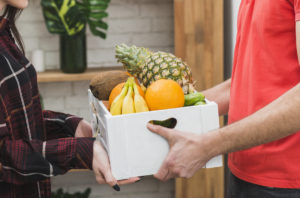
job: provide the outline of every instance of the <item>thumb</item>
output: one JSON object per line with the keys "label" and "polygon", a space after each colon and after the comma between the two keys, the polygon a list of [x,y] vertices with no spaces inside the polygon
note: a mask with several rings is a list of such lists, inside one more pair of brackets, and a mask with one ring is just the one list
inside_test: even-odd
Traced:
{"label": "thumb", "polygon": [[171,136],[171,129],[166,128],[158,125],[155,125],[148,123],[147,126],[148,129],[153,132],[167,139],[168,140],[170,140]]}

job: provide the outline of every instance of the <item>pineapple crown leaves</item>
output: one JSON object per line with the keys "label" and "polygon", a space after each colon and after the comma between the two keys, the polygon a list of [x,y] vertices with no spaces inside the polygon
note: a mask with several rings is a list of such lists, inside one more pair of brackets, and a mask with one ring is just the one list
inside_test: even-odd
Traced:
{"label": "pineapple crown leaves", "polygon": [[142,70],[140,66],[144,64],[146,60],[146,59],[152,52],[148,49],[140,47],[132,46],[130,47],[125,44],[121,44],[116,46],[116,57],[118,60],[118,62],[121,62],[129,73],[134,74],[141,72],[141,70]]}

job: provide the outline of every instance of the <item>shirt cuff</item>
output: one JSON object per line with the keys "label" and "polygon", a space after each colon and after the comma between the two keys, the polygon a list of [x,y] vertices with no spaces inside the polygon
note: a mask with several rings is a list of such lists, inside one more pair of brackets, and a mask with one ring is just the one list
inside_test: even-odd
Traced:
{"label": "shirt cuff", "polygon": [[92,169],[93,155],[93,145],[96,138],[64,138],[62,139],[58,139],[45,142],[43,146],[43,156],[51,163],[53,175],[63,174],[71,169]]}
{"label": "shirt cuff", "polygon": [[75,132],[80,121],[84,119],[76,116],[70,116],[66,118],[66,125],[69,126],[72,130],[73,132],[74,130],[74,135],[75,137]]}
{"label": "shirt cuff", "polygon": [[76,155],[77,161],[78,163],[74,166],[77,168],[84,169],[88,169],[92,170],[93,169],[92,165],[93,159],[93,147],[95,139],[96,138],[75,138],[77,139],[76,150]]}

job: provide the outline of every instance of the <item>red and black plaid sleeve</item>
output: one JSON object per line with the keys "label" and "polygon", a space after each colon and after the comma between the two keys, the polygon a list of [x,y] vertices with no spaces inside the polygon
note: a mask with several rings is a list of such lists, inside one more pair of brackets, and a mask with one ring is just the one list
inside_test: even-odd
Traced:
{"label": "red and black plaid sleeve", "polygon": [[60,138],[69,137],[74,137],[76,129],[79,123],[82,119],[82,118],[72,115],[54,111],[44,110],[43,112],[43,116],[45,125],[46,135],[47,140]]}
{"label": "red and black plaid sleeve", "polygon": [[[64,173],[73,168],[77,168],[92,169],[93,148],[94,138],[67,138],[45,141],[35,139],[33,140],[24,140],[26,139],[13,140],[8,137],[8,129],[4,120],[2,119],[0,113],[0,134],[3,138],[0,138],[0,161],[2,165],[2,170],[0,176],[0,180],[8,183],[21,184],[44,179],[53,176]],[[2,135],[6,136],[5,139]]]}

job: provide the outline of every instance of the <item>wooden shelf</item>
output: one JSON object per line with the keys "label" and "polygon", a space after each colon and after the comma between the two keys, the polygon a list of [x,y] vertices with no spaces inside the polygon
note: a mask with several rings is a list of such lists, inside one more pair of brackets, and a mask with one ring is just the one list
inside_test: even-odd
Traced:
{"label": "wooden shelf", "polygon": [[87,69],[84,73],[72,74],[63,73],[62,71],[58,70],[50,70],[43,72],[38,72],[37,76],[37,80],[39,83],[54,82],[65,82],[80,81],[91,80],[97,73],[110,70],[115,70],[122,69],[122,67],[117,66],[119,67],[103,68],[93,68]]}
{"label": "wooden shelf", "polygon": [[92,170],[86,169],[72,169],[67,172],[85,172],[90,171]]}

